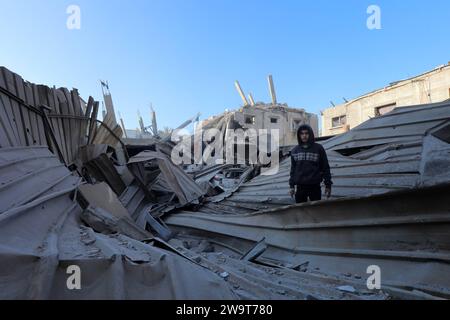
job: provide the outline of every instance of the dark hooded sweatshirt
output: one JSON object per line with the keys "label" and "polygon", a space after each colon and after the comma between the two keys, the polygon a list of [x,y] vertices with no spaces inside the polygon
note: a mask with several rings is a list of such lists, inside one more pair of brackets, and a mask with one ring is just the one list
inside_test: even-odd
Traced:
{"label": "dark hooded sweatshirt", "polygon": [[[305,185],[309,186],[316,185],[320,185],[323,181],[328,188],[332,185],[330,169],[326,153],[322,145],[315,143],[314,133],[311,127],[307,125],[301,125],[297,132],[297,136],[299,144],[291,152],[291,167],[289,184],[292,189],[296,185]],[[309,130],[309,140],[307,144],[303,144],[300,137],[300,133],[304,130]]]}

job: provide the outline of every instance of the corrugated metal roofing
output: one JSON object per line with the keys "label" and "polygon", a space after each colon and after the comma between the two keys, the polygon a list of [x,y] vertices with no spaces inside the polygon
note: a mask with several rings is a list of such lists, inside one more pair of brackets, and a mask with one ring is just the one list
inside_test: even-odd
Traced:
{"label": "corrugated metal roofing", "polygon": [[[333,198],[338,198],[360,196],[366,196],[404,189],[413,188],[423,183],[423,168],[428,159],[429,147],[424,155],[424,145],[433,145],[433,141],[426,139],[435,129],[440,128],[450,123],[450,100],[442,103],[398,108],[383,116],[371,119],[347,133],[328,140],[323,143],[328,155],[333,179]],[[279,173],[272,176],[259,176],[244,184],[234,193],[220,195],[210,199],[203,207],[199,208],[199,212],[228,214],[253,212],[293,204],[294,200],[288,195],[289,189],[288,185],[290,166],[289,157],[280,163]],[[447,153],[450,147],[447,143],[434,148],[434,153]],[[439,166],[448,166],[450,162],[450,156],[447,160],[441,160]],[[346,153],[353,150],[353,154],[345,156],[339,152]],[[434,177],[429,177],[429,183],[433,181]]]}
{"label": "corrugated metal roofing", "polygon": [[0,148],[0,214],[17,206],[24,205],[38,198],[41,198],[62,190],[74,190],[82,179],[73,175],[67,169],[54,155],[50,153],[47,147],[38,147]]}
{"label": "corrugated metal roofing", "polygon": [[[227,283],[211,272],[190,262],[179,255],[136,240],[121,234],[100,234],[82,223],[80,219],[83,210],[74,198],[81,178],[72,175],[66,167],[45,147],[0,148],[0,299],[221,299],[231,299],[236,298]],[[78,265],[82,271],[81,290],[70,290],[67,286],[67,268],[71,265]]]}

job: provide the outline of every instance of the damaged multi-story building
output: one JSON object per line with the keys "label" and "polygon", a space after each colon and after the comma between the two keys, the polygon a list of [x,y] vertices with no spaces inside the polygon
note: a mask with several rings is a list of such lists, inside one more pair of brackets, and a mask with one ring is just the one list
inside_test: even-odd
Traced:
{"label": "damaged multi-story building", "polygon": [[270,130],[274,129],[279,131],[279,146],[292,146],[297,144],[297,140],[296,133],[299,126],[303,124],[310,125],[317,137],[319,132],[317,115],[306,112],[304,108],[296,108],[290,107],[286,104],[278,103],[272,76],[268,76],[269,90],[271,98],[271,103],[255,102],[252,94],[250,93],[247,98],[238,81],[234,83],[244,105],[236,111],[228,111],[221,115],[211,117],[211,118],[201,121],[197,127],[197,130],[204,130],[208,128],[215,128],[226,131],[228,129],[232,130],[240,128],[244,130],[253,129],[262,130],[260,129]]}
{"label": "damaged multi-story building", "polygon": [[[297,136],[297,130],[300,125],[309,124],[317,136],[319,130],[317,115],[306,112],[304,108],[294,108],[278,102],[272,76],[268,76],[269,91],[271,98],[271,103],[255,102],[251,92],[247,98],[238,81],[234,83],[244,105],[236,110],[228,111],[201,121],[196,127],[193,139],[194,146],[193,151],[193,164],[197,166],[202,163],[211,164],[217,164],[216,158],[229,164],[241,164],[248,165],[263,164],[255,158],[262,153],[270,154],[279,151],[283,156],[283,150],[287,150],[298,143]],[[207,134],[210,130],[214,130],[213,134]],[[212,153],[216,156],[210,156],[207,152]],[[205,145],[213,146],[207,149]]]}
{"label": "damaged multi-story building", "polygon": [[383,115],[393,110],[398,107],[416,105],[430,104],[444,101],[450,99],[450,63],[438,67],[432,70],[411,78],[393,82],[383,88],[371,92],[345,102],[345,103],[333,106],[322,111],[322,136],[331,136],[344,133],[351,129],[372,118]]}

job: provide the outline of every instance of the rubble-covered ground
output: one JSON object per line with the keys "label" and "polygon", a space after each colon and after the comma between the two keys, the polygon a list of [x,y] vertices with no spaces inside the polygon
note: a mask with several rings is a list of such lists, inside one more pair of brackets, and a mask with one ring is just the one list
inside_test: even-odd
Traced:
{"label": "rubble-covered ground", "polygon": [[[171,160],[172,142],[166,137],[155,136],[141,144],[127,145],[122,138],[122,129],[116,122],[113,105],[106,105],[108,112],[102,121],[97,119],[99,103],[91,97],[84,103],[76,89],[54,88],[30,83],[5,68],[0,68],[0,297],[6,299],[375,299],[438,299],[450,297],[449,261],[450,239],[449,227],[450,151],[450,101],[436,104],[399,108],[388,114],[371,120],[345,134],[322,142],[329,156],[334,182],[332,199],[295,206],[288,194],[289,159],[286,151],[277,174],[270,176],[259,175],[258,167],[230,167],[225,165],[190,168],[175,165]],[[76,265],[82,270],[81,290],[70,290],[67,285],[68,267]],[[378,266],[382,272],[381,289],[369,290],[367,284],[370,266]],[[237,173],[235,181],[225,187],[217,184],[216,177],[230,177],[227,172]]]}

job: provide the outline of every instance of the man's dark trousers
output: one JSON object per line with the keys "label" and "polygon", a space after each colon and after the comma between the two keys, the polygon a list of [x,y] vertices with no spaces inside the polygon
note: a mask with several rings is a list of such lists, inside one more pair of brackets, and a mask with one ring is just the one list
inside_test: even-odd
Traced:
{"label": "man's dark trousers", "polygon": [[303,203],[308,202],[308,197],[310,201],[317,201],[321,200],[322,196],[322,192],[321,187],[320,185],[303,185],[301,186],[297,186],[297,191],[295,196],[296,202],[297,203]]}

